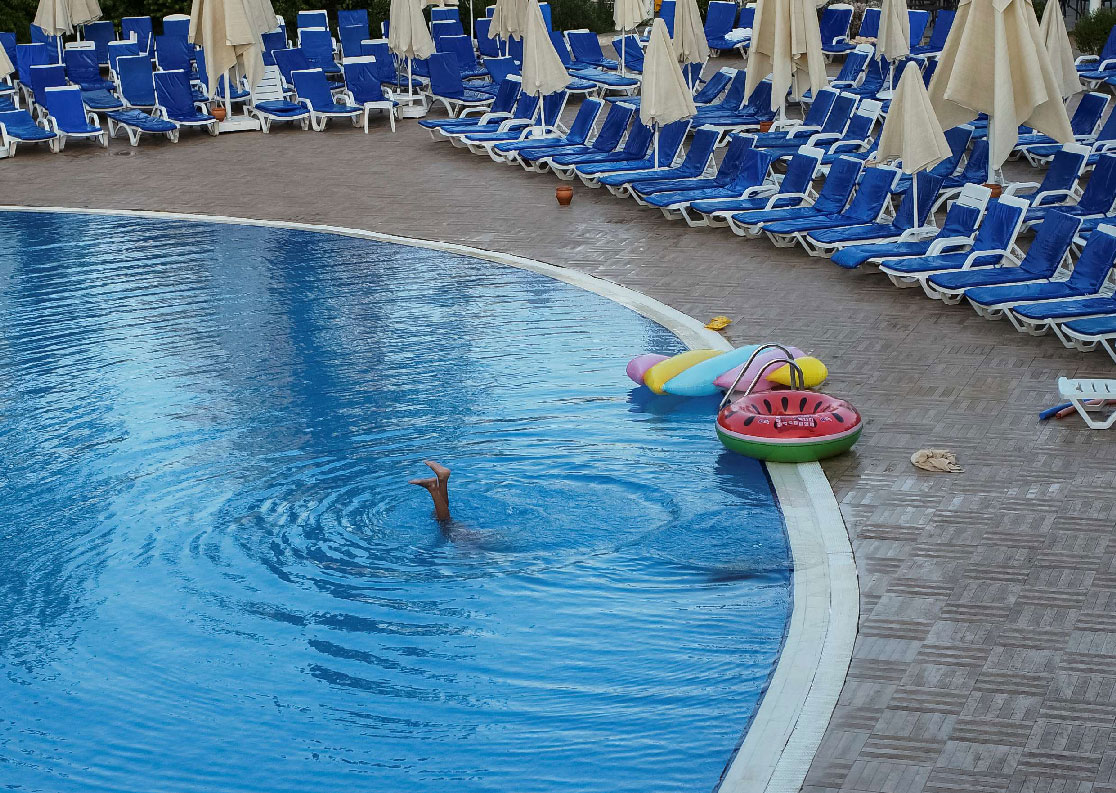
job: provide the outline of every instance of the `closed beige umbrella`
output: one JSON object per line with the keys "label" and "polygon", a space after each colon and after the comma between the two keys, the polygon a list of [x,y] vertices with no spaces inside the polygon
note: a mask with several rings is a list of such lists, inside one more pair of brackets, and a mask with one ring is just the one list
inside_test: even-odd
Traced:
{"label": "closed beige umbrella", "polygon": [[[888,115],[880,135],[875,160],[882,161],[897,158],[901,161],[903,172],[913,175],[933,167],[950,156],[951,151],[924,84],[921,72],[915,63],[908,63],[903,72],[891,103]],[[915,218],[918,218],[917,181],[913,180]]]}
{"label": "closed beige umbrella", "polygon": [[1073,142],[1073,135],[1034,12],[1029,0],[960,0],[956,17],[929,88],[929,95],[942,127],[946,129],[972,121],[982,112],[989,115],[989,150],[990,178],[999,178],[997,173],[1017,142],[1019,125],[1026,124],[1063,143]]}
{"label": "closed beige umbrella", "polygon": [[1083,90],[1076,68],[1072,45],[1070,43],[1061,6],[1059,2],[1047,2],[1040,25],[1040,31],[1049,56],[1055,82],[1062,97],[1067,98]]}
{"label": "closed beige umbrella", "polygon": [[538,0],[529,0],[524,38],[523,59],[521,68],[522,92],[540,97],[539,107],[541,112],[541,97],[566,89],[571,79],[554,47],[544,20]]}
{"label": "closed beige umbrella", "polygon": [[3,46],[0,46],[0,79],[3,79],[15,71],[15,67],[11,62],[6,50]]}
{"label": "closed beige umbrella", "polygon": [[906,0],[882,0],[880,21],[876,47],[876,56],[884,58],[889,64],[888,89],[894,89],[894,75],[895,63],[910,54],[910,32],[909,17]]}
{"label": "closed beige umbrella", "polygon": [[644,62],[639,112],[641,121],[654,129],[654,166],[659,167],[658,137],[661,127],[697,115],[692,93],[679,65],[664,20],[658,17],[653,24]]}
{"label": "closed beige umbrella", "polygon": [[71,23],[75,26],[81,25],[101,19],[102,13],[97,0],[69,0]]}
{"label": "closed beige umbrella", "polygon": [[817,14],[813,0],[759,0],[756,9],[747,65],[746,95],[750,97],[753,91],[770,74],[772,78],[771,108],[782,116],[785,114],[785,102],[788,91],[793,90],[794,96],[801,96],[809,87],[815,94],[828,85]]}
{"label": "closed beige umbrella", "polygon": [[640,23],[652,15],[649,3],[645,0],[615,0],[613,10],[613,20],[617,30],[621,33],[621,45],[620,58],[621,74],[626,74],[626,36],[628,32],[636,29]]}
{"label": "closed beige umbrella", "polygon": [[695,0],[677,0],[676,4],[673,42],[673,46],[677,60],[683,65],[699,63],[703,64],[709,59],[710,53],[699,9]]}
{"label": "closed beige umbrella", "polygon": [[[220,77],[239,67],[253,89],[257,85],[264,72],[262,35],[275,27],[275,15],[270,0],[193,0],[190,17],[190,41],[204,48],[206,60],[208,94],[215,96]],[[225,97],[226,119],[232,119],[231,96],[232,77],[226,83]]]}
{"label": "closed beige umbrella", "polygon": [[407,62],[408,86],[408,99],[413,99],[412,68],[414,59],[426,59],[436,51],[422,12],[421,0],[391,0],[389,11],[389,31],[388,42],[390,51],[400,58],[405,58]]}
{"label": "closed beige umbrella", "polygon": [[526,25],[527,11],[527,0],[497,0],[493,13],[490,31],[490,35],[500,37],[506,41],[513,38],[522,39]]}
{"label": "closed beige umbrella", "polygon": [[47,34],[53,36],[60,36],[72,34],[74,30],[69,3],[64,0],[39,0],[33,24],[40,28]]}

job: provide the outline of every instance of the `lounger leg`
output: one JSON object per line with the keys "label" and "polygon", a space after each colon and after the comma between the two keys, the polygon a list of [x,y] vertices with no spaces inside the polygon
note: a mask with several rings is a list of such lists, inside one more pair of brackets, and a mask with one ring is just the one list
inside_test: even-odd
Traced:
{"label": "lounger leg", "polygon": [[397,109],[394,107],[388,109],[388,115],[390,126],[392,133],[396,133],[396,121]]}
{"label": "lounger leg", "polygon": [[208,125],[207,126],[207,130],[211,136],[216,137],[219,135],[219,122],[215,121]]}
{"label": "lounger leg", "polygon": [[1113,344],[1113,340],[1109,339],[1101,339],[1100,344],[1112,359],[1115,364],[1116,362],[1116,348]]}

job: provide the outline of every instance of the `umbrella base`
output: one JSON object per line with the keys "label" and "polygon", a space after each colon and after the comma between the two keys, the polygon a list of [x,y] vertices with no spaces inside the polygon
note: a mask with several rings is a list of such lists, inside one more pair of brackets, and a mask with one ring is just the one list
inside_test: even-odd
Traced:
{"label": "umbrella base", "polygon": [[406,118],[418,118],[425,117],[429,111],[425,99],[422,95],[414,94],[403,94],[401,95],[395,95],[394,99],[400,103],[397,109],[399,117]]}
{"label": "umbrella base", "polygon": [[224,119],[218,123],[218,129],[220,133],[248,131],[257,131],[261,130],[261,124],[258,119],[245,116],[238,116]]}

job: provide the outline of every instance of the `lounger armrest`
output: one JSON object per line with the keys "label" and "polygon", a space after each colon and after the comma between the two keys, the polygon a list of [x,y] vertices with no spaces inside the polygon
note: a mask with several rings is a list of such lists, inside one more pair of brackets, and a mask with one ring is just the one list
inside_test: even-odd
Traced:
{"label": "lounger armrest", "polygon": [[313,112],[313,107],[309,100],[305,98],[298,98],[297,103],[302,105],[309,111]]}
{"label": "lounger armrest", "polygon": [[870,145],[868,140],[838,140],[831,145],[827,151],[828,154],[845,153],[854,153],[865,150]]}
{"label": "lounger armrest", "polygon": [[99,127],[100,123],[99,118],[96,113],[87,109],[86,112],[86,120],[91,126],[95,126]]}
{"label": "lounger armrest", "polygon": [[788,139],[796,139],[810,136],[817,133],[820,129],[820,127],[816,125],[805,125],[798,121],[789,132]]}
{"label": "lounger armrest", "polygon": [[509,118],[500,123],[497,131],[500,132],[512,131],[517,128],[520,129],[530,126],[530,122],[526,120],[518,118]]}
{"label": "lounger armrest", "polygon": [[46,129],[55,133],[58,134],[61,132],[60,128],[57,123],[55,117],[48,115],[46,118]]}
{"label": "lounger armrest", "polygon": [[1095,55],[1083,55],[1078,57],[1075,61],[1075,65],[1082,65],[1099,61],[1099,56]]}
{"label": "lounger armrest", "polygon": [[[462,109],[457,118],[463,118],[471,114],[476,114],[485,115],[487,108],[482,106],[474,106],[468,107]],[[387,95],[387,91],[385,89],[385,96]]]}
{"label": "lounger armrest", "polygon": [[208,102],[194,102],[195,109],[203,114],[209,114]]}
{"label": "lounger armrest", "polygon": [[341,99],[340,103],[347,105],[355,105],[355,100],[351,91],[347,89],[340,92],[334,99]]}
{"label": "lounger armrest", "polygon": [[770,197],[764,208],[766,210],[774,209],[776,204],[789,199],[798,199],[799,203],[796,206],[807,206],[812,205],[813,199],[809,194],[803,193],[776,193]]}
{"label": "lounger armrest", "polygon": [[1063,203],[1067,203],[1073,199],[1074,193],[1072,189],[1060,189],[1054,190],[1043,191],[1032,196],[1031,201],[1032,206],[1051,206],[1053,202],[1047,202],[1047,199],[1056,199]]}
{"label": "lounger armrest", "polygon": [[777,187],[773,185],[759,185],[746,189],[741,198],[749,198],[769,196],[777,193]]}
{"label": "lounger armrest", "polygon": [[160,105],[155,105],[151,114],[156,117],[161,118],[165,120],[169,120],[166,108]]}
{"label": "lounger armrest", "polygon": [[959,248],[966,247],[972,244],[972,237],[948,237],[934,240],[927,252],[926,256],[935,256],[955,248]]}
{"label": "lounger armrest", "polygon": [[847,35],[837,35],[831,40],[830,44],[848,43]]}
{"label": "lounger armrest", "polygon": [[1038,188],[1042,185],[1038,182],[1018,182],[1003,186],[1002,195],[1007,196],[1013,196],[1026,189],[1033,190]]}
{"label": "lounger armrest", "polygon": [[[921,226],[903,231],[896,242],[902,243],[921,240],[929,236],[933,236],[941,230],[932,226]],[[963,241],[968,243],[968,238]]]}
{"label": "lounger armrest", "polygon": [[1095,143],[1092,148],[1092,153],[1108,153],[1116,150],[1116,141],[1104,141]]}
{"label": "lounger armrest", "polygon": [[833,144],[840,140],[840,134],[836,133],[818,133],[811,136],[804,145],[812,147],[823,148]]}
{"label": "lounger armrest", "polygon": [[[488,125],[509,118],[510,113],[506,112],[489,112],[483,114],[480,119],[478,125]],[[478,110],[482,110],[484,108],[477,108]]]}
{"label": "lounger armrest", "polygon": [[1098,71],[1107,71],[1116,68],[1116,59],[1107,59],[1099,64]]}

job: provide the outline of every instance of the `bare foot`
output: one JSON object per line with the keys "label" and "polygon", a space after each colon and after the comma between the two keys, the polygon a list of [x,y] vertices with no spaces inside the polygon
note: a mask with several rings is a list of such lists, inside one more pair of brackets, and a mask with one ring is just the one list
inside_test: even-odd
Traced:
{"label": "bare foot", "polygon": [[439,488],[439,482],[437,478],[426,478],[424,479],[415,479],[409,480],[409,484],[417,485],[423,487],[432,493],[433,493]]}
{"label": "bare foot", "polygon": [[[423,487],[430,493],[434,504],[435,518],[440,521],[449,521],[450,517],[447,490],[444,479],[440,475],[435,478],[430,478],[409,480],[409,483]],[[448,468],[445,473],[448,479]]]}
{"label": "bare foot", "polygon": [[424,462],[435,474],[439,482],[444,484],[449,478],[451,474],[451,470],[435,461],[427,460]]}

